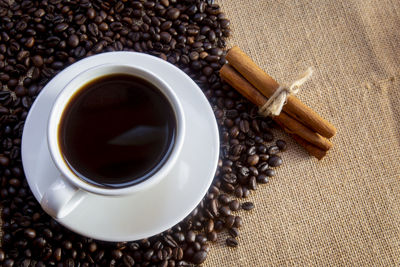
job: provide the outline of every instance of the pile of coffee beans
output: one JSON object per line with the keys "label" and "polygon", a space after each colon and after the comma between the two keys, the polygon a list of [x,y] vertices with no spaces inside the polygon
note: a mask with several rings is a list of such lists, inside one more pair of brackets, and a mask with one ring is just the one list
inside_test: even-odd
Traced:
{"label": "pile of coffee beans", "polygon": [[[2,227],[3,234],[0,252],[0,265],[6,266],[185,266],[204,263],[212,242],[217,241],[220,231],[227,231],[230,237],[226,239],[226,246],[237,247],[239,230],[242,225],[242,218],[236,214],[238,210],[252,210],[255,204],[237,200],[246,197],[261,184],[266,184],[275,173],[273,168],[283,164],[278,152],[286,150],[286,143],[280,139],[273,144],[272,121],[258,116],[257,109],[226,84],[219,79],[218,71],[225,62],[225,39],[230,33],[228,20],[213,0],[156,0],[152,1],[134,0],[111,1],[89,0],[40,0],[36,1],[0,0],[0,187]],[[195,80],[202,89],[213,107],[219,126],[221,137],[221,149],[219,165],[213,184],[197,208],[185,219],[177,225],[161,234],[135,242],[111,243],[98,241],[78,235],[64,228],[44,212],[30,191],[24,176],[21,159],[21,139],[24,123],[30,107],[45,84],[66,66],[84,57],[103,52],[120,50],[142,52],[157,56],[179,67]]]}

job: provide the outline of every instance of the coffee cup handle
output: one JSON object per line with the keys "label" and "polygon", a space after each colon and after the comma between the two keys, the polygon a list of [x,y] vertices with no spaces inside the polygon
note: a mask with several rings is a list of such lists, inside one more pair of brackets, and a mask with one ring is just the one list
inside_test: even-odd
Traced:
{"label": "coffee cup handle", "polygon": [[54,181],[49,188],[44,194],[42,198],[40,203],[42,207],[48,214],[57,219],[60,219],[64,217],[74,210],[85,197],[87,194],[86,192],[72,185],[65,181],[62,176]]}

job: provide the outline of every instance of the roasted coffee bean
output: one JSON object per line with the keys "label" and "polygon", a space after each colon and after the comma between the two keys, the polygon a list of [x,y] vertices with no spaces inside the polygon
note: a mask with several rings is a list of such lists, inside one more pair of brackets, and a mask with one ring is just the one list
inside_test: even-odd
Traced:
{"label": "roasted coffee bean", "polygon": [[256,167],[252,166],[250,167],[249,168],[250,174],[256,176],[257,176],[259,172],[258,171]]}
{"label": "roasted coffee bean", "polygon": [[201,251],[198,251],[194,254],[192,259],[193,263],[197,264],[201,264],[202,263],[206,260],[207,256],[207,252],[203,250],[199,250]]}
{"label": "roasted coffee bean", "polygon": [[[0,114],[8,114],[10,112],[8,108],[1,106],[0,107]],[[8,160],[9,159],[3,156],[0,156],[0,165],[4,160]],[[8,166],[8,163],[7,164]]]}
{"label": "roasted coffee bean", "polygon": [[10,88],[14,88],[16,85],[17,87],[18,81],[17,79],[10,79],[7,84],[8,87]]}
{"label": "roasted coffee bean", "polygon": [[167,17],[172,20],[174,20],[178,18],[180,14],[180,13],[179,9],[175,8],[171,8],[167,10]]}
{"label": "roasted coffee bean", "polygon": [[[10,162],[9,158],[4,155],[0,155],[0,165],[4,166],[2,167],[6,167],[8,166]],[[3,113],[8,113],[8,110],[5,112]],[[6,109],[4,106],[3,109]]]}
{"label": "roasted coffee bean", "polygon": [[210,211],[213,216],[218,217],[219,213],[218,210],[218,206],[217,201],[218,200],[215,199],[211,200],[211,201],[209,205],[210,207]]}
{"label": "roasted coffee bean", "polygon": [[174,238],[176,241],[181,243],[185,241],[185,235],[181,232],[175,232],[173,236],[174,236]]}
{"label": "roasted coffee bean", "polygon": [[223,175],[223,180],[227,183],[233,184],[236,183],[237,177],[234,173],[227,173]]}
{"label": "roasted coffee bean", "polygon": [[218,199],[221,204],[227,204],[231,201],[230,200],[229,196],[225,194],[221,194]]}
{"label": "roasted coffee bean", "polygon": [[121,31],[123,27],[122,23],[118,22],[112,22],[110,25],[110,29],[115,32]]}
{"label": "roasted coffee bean", "polygon": [[263,138],[262,138],[258,136],[257,135],[254,139],[255,142],[259,144],[263,143]]}
{"label": "roasted coffee bean", "polygon": [[33,80],[37,80],[40,76],[41,73],[39,67],[34,67],[32,73],[31,79]]}
{"label": "roasted coffee bean", "polygon": [[6,267],[10,267],[14,266],[14,260],[9,258],[9,259],[4,260],[3,265],[1,266]]}
{"label": "roasted coffee bean", "polygon": [[226,228],[230,228],[234,225],[235,221],[235,217],[236,216],[230,215],[225,218],[225,222],[224,224]]}
{"label": "roasted coffee bean", "polygon": [[175,248],[173,248],[172,251],[172,258],[176,260],[181,260],[183,257],[184,256],[183,249],[179,247]]}
{"label": "roasted coffee bean", "polygon": [[260,154],[259,156],[261,161],[267,161],[269,159],[269,155],[267,154]]}
{"label": "roasted coffee bean", "polygon": [[202,73],[206,76],[208,77],[211,76],[211,75],[213,72],[214,71],[213,68],[209,67],[211,66],[206,66],[202,69]]}
{"label": "roasted coffee bean", "polygon": [[186,258],[191,259],[193,256],[195,252],[195,248],[194,250],[193,246],[190,247],[185,250],[185,254],[184,252]]}
{"label": "roasted coffee bean", "polygon": [[250,190],[245,186],[242,186],[243,194],[243,198],[247,198],[250,194]]}
{"label": "roasted coffee bean", "polygon": [[237,186],[239,187],[236,187],[234,191],[234,195],[238,198],[242,198],[243,196],[243,190],[241,186]]}
{"label": "roasted coffee bean", "polygon": [[196,237],[196,241],[200,243],[200,244],[204,244],[208,241],[207,240],[206,236],[205,236],[201,234],[197,234]]}
{"label": "roasted coffee bean", "polygon": [[222,188],[225,192],[230,193],[232,193],[234,191],[235,187],[233,184],[227,183],[222,183]]}
{"label": "roasted coffee bean", "polygon": [[194,51],[190,53],[189,56],[190,60],[195,61],[199,59],[199,53],[195,51]]}
{"label": "roasted coffee bean", "polygon": [[232,211],[236,211],[240,209],[240,204],[238,200],[233,200],[229,203],[229,207]]}
{"label": "roasted coffee bean", "polygon": [[79,44],[79,37],[75,34],[73,34],[69,36],[68,41],[68,45],[73,48],[77,47]]}
{"label": "roasted coffee bean", "polygon": [[231,150],[231,155],[236,156],[240,156],[240,155],[244,149],[245,147],[243,145],[237,144],[238,145],[233,145],[232,149]]}
{"label": "roasted coffee bean", "polygon": [[241,120],[239,124],[240,125],[240,129],[242,132],[247,133],[249,131],[250,127],[249,122],[246,120]]}
{"label": "roasted coffee bean", "polygon": [[219,209],[219,213],[220,212],[222,216],[227,216],[231,215],[231,211],[228,206],[223,206]]}
{"label": "roasted coffee bean", "polygon": [[0,81],[5,82],[9,81],[10,80],[10,76],[9,75],[4,73],[0,73]]}
{"label": "roasted coffee bean", "polygon": [[235,238],[239,236],[239,230],[235,227],[231,227],[233,228],[228,229],[228,233],[229,233],[231,237]]}
{"label": "roasted coffee bean", "polygon": [[236,239],[231,237],[228,237],[226,240],[226,242],[227,246],[232,247],[237,247],[238,245],[238,243]]}
{"label": "roasted coffee bean", "polygon": [[98,28],[97,24],[93,23],[90,23],[87,27],[88,31],[91,35],[96,36],[99,34],[99,26]]}
{"label": "roasted coffee bean", "polygon": [[98,29],[103,32],[105,32],[109,30],[109,25],[105,22],[103,22],[99,24]]}
{"label": "roasted coffee bean", "polygon": [[170,34],[171,33],[165,32],[161,32],[160,35],[160,40],[165,43],[169,43],[171,41],[172,37]]}
{"label": "roasted coffee bean", "polygon": [[28,58],[30,53],[28,52],[30,51],[22,50],[17,54],[16,59],[21,62],[22,61],[26,58]]}
{"label": "roasted coffee bean", "polygon": [[250,210],[254,208],[254,206],[253,202],[244,202],[243,204],[242,202],[242,206],[241,204],[243,210]]}
{"label": "roasted coffee bean", "polygon": [[259,171],[260,172],[262,173],[267,171],[269,167],[268,163],[266,162],[261,162],[257,167]]}
{"label": "roasted coffee bean", "polygon": [[118,249],[114,249],[116,250],[112,250],[111,253],[112,258],[116,259],[120,259],[123,255],[122,251]]}
{"label": "roasted coffee bean", "polygon": [[72,242],[71,242],[67,240],[62,243],[64,249],[68,250],[72,249]]}
{"label": "roasted coffee bean", "polygon": [[57,33],[65,31],[68,27],[68,24],[66,23],[59,23],[61,24],[56,25],[54,29],[55,32]]}
{"label": "roasted coffee bean", "polygon": [[281,165],[283,162],[281,158],[279,156],[275,155],[273,156],[271,156],[268,161],[269,166],[273,167],[277,167]]}
{"label": "roasted coffee bean", "polygon": [[275,176],[276,173],[275,170],[271,169],[267,169],[265,172],[265,173],[268,177],[272,177]]}
{"label": "roasted coffee bean", "polygon": [[256,165],[259,161],[259,156],[256,154],[254,154],[250,156],[247,159],[247,163],[252,166]]}
{"label": "roasted coffee bean", "polygon": [[207,236],[208,240],[212,242],[213,242],[217,241],[218,237],[218,235],[216,231],[213,231],[207,234]]}
{"label": "roasted coffee bean", "polygon": [[36,236],[36,232],[35,230],[31,228],[26,228],[28,229],[25,229],[24,233],[25,237],[27,237],[29,239],[34,239]]}
{"label": "roasted coffee bean", "polygon": [[280,140],[280,139],[276,141],[276,145],[279,147],[280,151],[285,151],[287,147],[287,145],[285,141],[284,140]]}
{"label": "roasted coffee bean", "polygon": [[231,128],[230,131],[230,135],[232,138],[236,138],[239,134],[239,130],[237,126],[235,126]]}
{"label": "roasted coffee bean", "polygon": [[247,151],[247,153],[250,157],[251,156],[256,154],[256,147],[255,146],[251,146]]}
{"label": "roasted coffee bean", "polygon": [[128,254],[125,254],[122,259],[123,264],[126,266],[134,266],[135,262],[133,258]]}
{"label": "roasted coffee bean", "polygon": [[33,242],[34,245],[39,248],[43,248],[46,244],[47,243],[45,239],[43,237],[40,237],[36,238]]}
{"label": "roasted coffee bean", "polygon": [[268,154],[272,156],[273,155],[275,155],[280,152],[280,150],[278,146],[271,146],[270,148],[269,146],[267,153],[268,151]]}
{"label": "roasted coffee bean", "polygon": [[225,29],[229,27],[230,23],[230,21],[226,19],[222,19],[221,21],[220,19],[220,23],[221,27]]}
{"label": "roasted coffee bean", "polygon": [[53,251],[53,256],[56,261],[60,261],[62,256],[62,249],[60,248],[56,248],[54,252]]}
{"label": "roasted coffee bean", "polygon": [[95,252],[94,260],[99,262],[100,261],[103,259],[105,253],[104,250],[102,250],[98,251],[96,254]]}
{"label": "roasted coffee bean", "polygon": [[38,55],[34,55],[36,56],[33,56],[31,60],[32,60],[32,62],[36,67],[40,67],[42,66],[44,62],[42,56]]}
{"label": "roasted coffee bean", "polygon": [[199,55],[200,59],[204,59],[203,60],[208,56],[208,53],[202,50],[204,49],[201,48],[202,44],[201,42],[197,42],[193,44],[193,47],[198,48],[198,49],[200,53]]}
{"label": "roasted coffee bean", "polygon": [[96,17],[96,13],[95,9],[91,8],[89,8],[86,13],[87,17],[90,19],[94,19]]}
{"label": "roasted coffee bean", "polygon": [[177,247],[178,245],[171,235],[165,235],[164,238],[164,243],[165,241],[167,245],[171,247]]}
{"label": "roasted coffee bean", "polygon": [[52,63],[51,66],[52,68],[57,70],[58,68],[58,70],[63,68],[64,67],[64,63],[60,61],[56,61]]}
{"label": "roasted coffee bean", "polygon": [[259,145],[261,146],[258,146],[257,151],[262,154],[266,153],[267,152],[267,148],[263,145]]}
{"label": "roasted coffee bean", "polygon": [[43,233],[46,238],[51,239],[53,236],[53,234],[51,230],[47,228],[43,230]]}
{"label": "roasted coffee bean", "polygon": [[252,190],[256,190],[257,188],[257,181],[255,176],[250,176],[248,184],[248,188]]}
{"label": "roasted coffee bean", "polygon": [[269,181],[268,176],[264,174],[261,174],[257,176],[257,182],[263,184],[268,183]]}
{"label": "roasted coffee bean", "polygon": [[245,177],[249,175],[250,171],[249,168],[245,167],[241,167],[239,170],[239,172],[242,176],[246,176]]}
{"label": "roasted coffee bean", "polygon": [[240,216],[236,216],[235,219],[233,226],[237,228],[240,228],[243,224],[242,218]]}
{"label": "roasted coffee bean", "polygon": [[0,247],[0,262],[3,262],[5,258],[5,253]]}
{"label": "roasted coffee bean", "polygon": [[160,29],[163,31],[169,30],[172,26],[173,25],[172,21],[168,20],[164,22],[160,25]]}
{"label": "roasted coffee bean", "polygon": [[206,225],[205,228],[205,232],[208,233],[212,232],[214,229],[214,221],[212,220],[208,220]]}
{"label": "roasted coffee bean", "polygon": [[195,242],[196,234],[192,231],[188,231],[186,235],[186,236],[185,240],[190,243],[191,243]]}
{"label": "roasted coffee bean", "polygon": [[232,110],[227,110],[225,114],[227,118],[234,119],[239,115],[239,114],[238,110],[234,109],[230,109]]}

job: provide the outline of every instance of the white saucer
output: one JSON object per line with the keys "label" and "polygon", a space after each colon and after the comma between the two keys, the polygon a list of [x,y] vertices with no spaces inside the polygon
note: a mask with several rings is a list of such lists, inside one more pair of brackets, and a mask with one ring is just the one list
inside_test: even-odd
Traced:
{"label": "white saucer", "polygon": [[36,199],[40,202],[45,191],[59,175],[59,170],[55,167],[48,150],[46,131],[48,118],[53,102],[60,91],[70,79],[83,70],[101,64],[114,62],[136,66],[148,69],[157,75],[170,85],[180,100],[185,114],[186,126],[186,136],[180,157],[170,174],[159,183],[146,191],[123,197],[107,197],[91,194],[80,203],[78,207],[67,216],[57,220],[64,226],[80,234],[96,239],[108,241],[128,241],[142,239],[162,232],[172,227],[186,217],[199,203],[207,191],[213,179],[217,165],[219,153],[219,136],[216,121],[212,110],[206,98],[197,85],[183,72],[174,66],[160,59],[154,61],[154,57],[143,54],[131,52],[110,52],[87,58],[79,61],[64,70],[47,84],[37,98],[31,108],[24,127],[22,142],[22,157],[24,170],[30,187]]}

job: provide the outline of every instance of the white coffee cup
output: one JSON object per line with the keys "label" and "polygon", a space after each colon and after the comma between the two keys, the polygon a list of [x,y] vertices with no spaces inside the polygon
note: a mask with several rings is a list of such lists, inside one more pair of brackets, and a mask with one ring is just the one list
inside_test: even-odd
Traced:
{"label": "white coffee cup", "polygon": [[[185,133],[184,113],[179,100],[172,89],[164,81],[148,70],[121,64],[104,64],[83,71],[73,78],[62,90],[57,97],[54,103],[49,117],[47,133],[47,139],[50,152],[53,161],[60,172],[60,177],[54,177],[54,181],[44,194],[41,203],[42,208],[50,215],[55,218],[60,218],[64,217],[74,210],[81,201],[90,193],[98,194],[111,197],[128,195],[136,192],[145,190],[155,185],[167,175],[175,164],[180,153],[183,144]],[[63,113],[71,99],[78,90],[91,81],[110,74],[126,74],[141,78],[148,81],[157,87],[164,95],[168,100],[174,112],[176,120],[176,133],[173,148],[167,160],[155,174],[143,181],[128,187],[118,188],[110,188],[97,186],[89,183],[78,177],[68,166],[62,155],[60,148],[58,130]]]}

